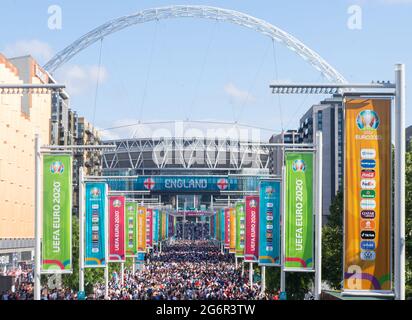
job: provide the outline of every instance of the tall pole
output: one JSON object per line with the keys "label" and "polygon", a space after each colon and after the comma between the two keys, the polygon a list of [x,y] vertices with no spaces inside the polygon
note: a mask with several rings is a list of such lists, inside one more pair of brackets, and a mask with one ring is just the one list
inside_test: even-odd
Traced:
{"label": "tall pole", "polygon": [[109,296],[108,292],[109,290],[108,286],[109,284],[109,265],[107,262],[106,265],[104,269],[105,285],[105,299],[108,300]]}
{"label": "tall pole", "polygon": [[[286,199],[286,168],[283,160],[282,165],[282,191],[281,212],[281,231],[282,235],[281,240],[281,266],[280,285],[280,289],[281,293],[286,291],[285,285],[286,287],[285,270],[284,272],[285,262],[285,213],[286,207],[285,203]],[[284,148],[282,153],[284,154]]]}
{"label": "tall pole", "polygon": [[261,293],[262,295],[265,294],[266,288],[266,278],[265,276],[266,266],[261,266]]}
{"label": "tall pole", "polygon": [[35,134],[35,148],[34,152],[35,160],[35,257],[34,280],[34,300],[41,300],[41,283],[40,279],[41,275],[41,230],[40,232],[41,224],[41,161],[41,157],[40,144],[41,142],[39,134]]}
{"label": "tall pole", "polygon": [[136,270],[136,260],[135,256],[133,256],[132,261],[132,276],[134,277]]}
{"label": "tall pole", "polygon": [[316,229],[315,234],[315,299],[320,301],[321,292],[322,270],[322,172],[323,150],[323,139],[321,131],[316,131],[316,173],[315,182],[316,186],[315,190],[316,194],[315,196],[316,198],[315,202],[316,208],[315,215],[316,219],[315,226]]}
{"label": "tall pole", "polygon": [[121,262],[121,286],[124,286],[124,262]]}
{"label": "tall pole", "polygon": [[395,234],[394,241],[395,271],[394,269],[395,285],[395,298],[398,300],[405,300],[405,150],[406,146],[405,131],[405,119],[406,97],[405,68],[405,64],[397,64],[395,67],[396,91],[395,104],[395,188],[395,206],[394,229]]}
{"label": "tall pole", "polygon": [[79,291],[84,291],[84,274],[85,270],[84,265],[84,208],[84,170],[82,166],[79,169]]}
{"label": "tall pole", "polygon": [[253,262],[250,262],[249,265],[249,284],[252,288],[253,282]]}

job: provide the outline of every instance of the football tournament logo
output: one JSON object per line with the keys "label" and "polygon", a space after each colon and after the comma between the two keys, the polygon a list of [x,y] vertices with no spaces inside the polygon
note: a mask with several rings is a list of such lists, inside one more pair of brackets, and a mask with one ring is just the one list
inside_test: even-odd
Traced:
{"label": "football tournament logo", "polygon": [[377,130],[379,126],[380,122],[378,115],[375,111],[371,110],[362,110],[358,115],[356,120],[358,128],[361,130]]}
{"label": "football tournament logo", "polygon": [[302,159],[298,159],[294,161],[292,166],[292,170],[295,172],[305,172],[306,166],[305,168],[305,163]]}
{"label": "football tournament logo", "polygon": [[50,172],[54,174],[62,174],[64,171],[64,166],[62,162],[60,161],[54,161],[50,166]]}

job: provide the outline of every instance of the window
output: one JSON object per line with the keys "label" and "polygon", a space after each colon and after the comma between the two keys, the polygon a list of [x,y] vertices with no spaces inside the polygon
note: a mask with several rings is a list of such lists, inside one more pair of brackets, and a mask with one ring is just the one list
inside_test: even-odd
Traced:
{"label": "window", "polygon": [[322,110],[321,110],[317,112],[317,129],[321,131],[322,131],[322,120],[323,122],[322,114]]}

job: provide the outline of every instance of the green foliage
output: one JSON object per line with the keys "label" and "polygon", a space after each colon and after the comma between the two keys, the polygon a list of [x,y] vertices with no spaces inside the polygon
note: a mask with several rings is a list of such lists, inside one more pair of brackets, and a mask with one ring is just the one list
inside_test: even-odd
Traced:
{"label": "green foliage", "polygon": [[405,184],[406,190],[405,198],[406,224],[405,228],[406,238],[406,298],[412,298],[412,236],[412,151],[410,147],[409,150],[406,154],[406,186]]}
{"label": "green foliage", "polygon": [[[314,278],[313,274],[309,273],[297,272],[286,272],[286,279],[285,277],[286,284],[287,300],[302,300],[307,292],[308,292],[313,282]],[[280,268],[276,267],[266,267],[266,282],[267,292],[272,293],[277,293],[280,289]]]}
{"label": "green foliage", "polygon": [[333,289],[341,289],[342,273],[343,239],[343,194],[340,190],[335,197],[330,207],[330,214],[327,225],[324,226],[322,230],[322,277]]}

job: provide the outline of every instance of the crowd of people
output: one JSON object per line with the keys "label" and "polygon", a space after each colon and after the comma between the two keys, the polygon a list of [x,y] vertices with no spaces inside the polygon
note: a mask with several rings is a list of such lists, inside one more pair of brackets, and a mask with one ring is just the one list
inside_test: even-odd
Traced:
{"label": "crowd of people", "polygon": [[209,238],[209,223],[189,222],[184,223],[180,222],[176,224],[176,239],[185,240],[204,240]]}
{"label": "crowd of people", "polygon": [[[240,267],[236,270],[233,256],[221,254],[219,248],[207,241],[199,240],[195,241],[179,240],[173,244],[164,247],[162,252],[153,253],[147,256],[147,260],[142,269],[133,274],[126,273],[123,287],[117,275],[112,278],[109,284],[109,299],[114,300],[206,300],[210,299],[217,300],[245,300],[270,299],[274,297],[267,294],[262,295],[260,285],[255,283],[249,286],[247,276],[243,275]],[[104,299],[104,285],[99,284],[95,286],[94,299]]]}
{"label": "crowd of people", "polygon": [[[176,240],[171,243],[163,246],[162,251],[152,251],[146,255],[144,263],[133,273],[129,268],[124,271],[123,285],[120,275],[116,272],[110,275],[108,290],[108,299],[113,300],[241,300],[276,299],[276,296],[261,293],[260,285],[256,283],[249,286],[247,272],[242,272],[240,265],[236,269],[233,255],[222,254],[218,246],[206,240]],[[0,300],[26,300],[33,299],[33,291],[32,274],[29,273],[27,277],[18,283],[13,290],[9,290],[1,294]],[[41,294],[41,300],[70,300],[77,299],[77,292],[67,288],[51,289],[44,287]],[[95,283],[92,294],[86,298],[97,300],[105,299],[105,283]]]}

